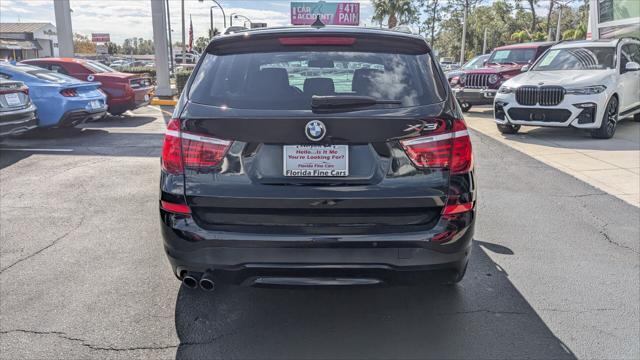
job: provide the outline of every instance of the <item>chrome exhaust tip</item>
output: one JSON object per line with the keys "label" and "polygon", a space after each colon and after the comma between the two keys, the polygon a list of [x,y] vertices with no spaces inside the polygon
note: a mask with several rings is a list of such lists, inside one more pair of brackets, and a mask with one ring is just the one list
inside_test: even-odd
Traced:
{"label": "chrome exhaust tip", "polygon": [[191,272],[187,272],[184,276],[182,280],[182,282],[185,286],[189,288],[194,289],[198,287],[198,277],[197,273]]}
{"label": "chrome exhaust tip", "polygon": [[213,291],[215,287],[211,271],[206,271],[199,281],[199,285],[202,290],[209,291]]}

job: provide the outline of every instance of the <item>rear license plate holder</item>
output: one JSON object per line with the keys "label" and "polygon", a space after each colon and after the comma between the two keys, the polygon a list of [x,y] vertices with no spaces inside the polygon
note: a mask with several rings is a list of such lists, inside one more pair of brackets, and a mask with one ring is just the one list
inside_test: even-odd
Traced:
{"label": "rear license plate holder", "polygon": [[289,177],[345,177],[349,175],[349,149],[348,145],[285,145],[283,148],[283,175]]}

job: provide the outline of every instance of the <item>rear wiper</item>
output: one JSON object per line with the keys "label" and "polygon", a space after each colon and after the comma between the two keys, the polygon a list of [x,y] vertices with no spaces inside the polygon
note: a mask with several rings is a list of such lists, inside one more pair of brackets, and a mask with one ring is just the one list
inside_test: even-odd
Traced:
{"label": "rear wiper", "polygon": [[312,100],[311,107],[315,109],[344,109],[362,107],[367,107],[380,104],[394,104],[398,105],[402,104],[402,100],[396,100],[378,99],[368,96],[343,95],[335,96],[323,96],[313,95]]}

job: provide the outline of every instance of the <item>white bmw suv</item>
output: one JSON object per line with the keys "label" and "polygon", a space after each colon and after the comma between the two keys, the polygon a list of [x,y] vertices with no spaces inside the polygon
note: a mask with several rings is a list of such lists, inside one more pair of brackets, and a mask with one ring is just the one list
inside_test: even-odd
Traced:
{"label": "white bmw suv", "polygon": [[526,72],[508,80],[499,89],[494,102],[494,116],[499,130],[503,133],[517,133],[522,125],[562,127],[572,127],[591,130],[592,137],[607,139],[613,136],[619,119],[633,115],[636,121],[640,121],[640,41],[633,39],[615,39],[610,40],[561,42],[553,46],[534,63]]}

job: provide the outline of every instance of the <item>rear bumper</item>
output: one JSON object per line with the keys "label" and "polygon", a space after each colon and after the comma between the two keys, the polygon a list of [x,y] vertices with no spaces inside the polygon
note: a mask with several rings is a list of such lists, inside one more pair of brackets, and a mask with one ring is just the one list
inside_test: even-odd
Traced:
{"label": "rear bumper", "polygon": [[132,96],[120,98],[111,98],[109,102],[109,112],[113,114],[120,114],[129,110],[134,110],[141,107],[146,106],[150,104],[151,94],[154,88],[150,87],[149,88],[135,89]]}
{"label": "rear bumper", "polygon": [[472,105],[485,105],[492,104],[497,92],[497,89],[491,89],[469,88],[458,88],[460,87],[452,89],[455,95],[459,102],[466,102]]}
{"label": "rear bumper", "polygon": [[35,128],[39,125],[38,124],[35,105],[31,104],[30,106],[24,109],[8,112],[0,112],[0,137],[15,135],[18,135]]}
{"label": "rear bumper", "polygon": [[104,108],[96,111],[76,110],[69,111],[64,114],[57,125],[57,126],[62,127],[72,127],[86,122],[100,119],[106,115],[106,108]]}
{"label": "rear bumper", "polygon": [[[475,221],[475,211],[464,213],[452,220],[442,218],[432,229],[420,232],[364,235],[328,236],[315,236],[276,234],[249,234],[202,230],[189,216],[171,214],[161,210],[161,226],[165,250],[175,275],[179,277],[187,271],[200,272],[213,271],[215,281],[254,286],[280,284],[305,285],[348,284],[397,284],[420,283],[431,280],[444,281],[456,278],[465,268],[470,253]],[[445,243],[434,243],[434,238],[445,232],[454,233]]]}

